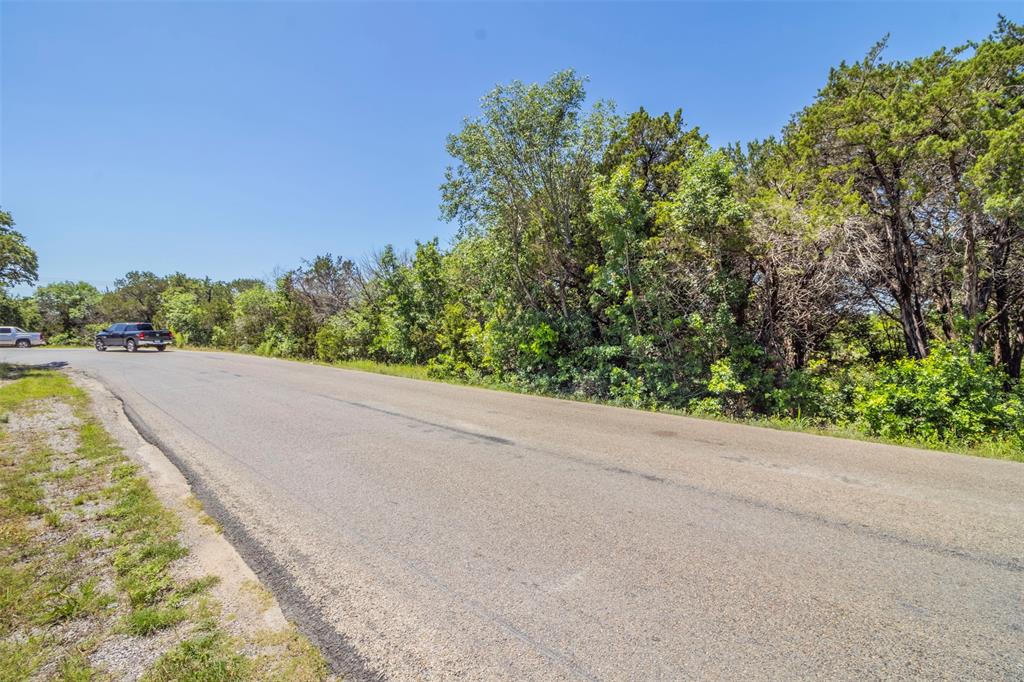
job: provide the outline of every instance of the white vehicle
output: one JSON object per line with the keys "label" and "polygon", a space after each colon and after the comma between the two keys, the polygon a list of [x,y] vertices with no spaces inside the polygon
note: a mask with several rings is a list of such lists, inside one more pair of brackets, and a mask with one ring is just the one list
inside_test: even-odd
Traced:
{"label": "white vehicle", "polygon": [[40,332],[29,332],[18,327],[8,326],[0,326],[0,347],[7,346],[11,346],[21,348],[30,348],[31,346],[44,345],[45,341]]}

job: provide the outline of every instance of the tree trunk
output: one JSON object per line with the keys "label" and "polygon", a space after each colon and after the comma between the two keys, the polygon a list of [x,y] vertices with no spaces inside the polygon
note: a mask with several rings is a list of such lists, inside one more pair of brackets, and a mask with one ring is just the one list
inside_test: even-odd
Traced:
{"label": "tree trunk", "polygon": [[888,234],[891,262],[894,272],[894,281],[890,280],[890,292],[900,309],[900,319],[908,355],[914,359],[922,359],[928,356],[927,333],[916,290],[916,266],[912,251],[913,247],[900,218],[896,215],[889,224]]}

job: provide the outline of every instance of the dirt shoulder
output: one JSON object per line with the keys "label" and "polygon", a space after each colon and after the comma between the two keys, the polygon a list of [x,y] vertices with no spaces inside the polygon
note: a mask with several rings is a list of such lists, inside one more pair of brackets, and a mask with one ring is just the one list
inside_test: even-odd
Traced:
{"label": "dirt shoulder", "polygon": [[321,655],[284,617],[277,603],[204,512],[183,477],[158,449],[144,441],[128,421],[118,400],[91,378],[50,370],[0,365],[0,681],[29,679],[208,680],[333,680]]}

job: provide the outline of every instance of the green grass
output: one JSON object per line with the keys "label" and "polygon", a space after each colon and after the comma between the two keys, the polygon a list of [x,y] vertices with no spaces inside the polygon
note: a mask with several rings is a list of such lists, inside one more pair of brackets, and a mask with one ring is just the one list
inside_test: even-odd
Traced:
{"label": "green grass", "polygon": [[77,406],[84,404],[85,396],[80,390],[73,386],[65,376],[51,370],[17,366],[0,363],[0,380],[14,381],[0,388],[0,413],[5,413],[30,401],[59,397],[69,400]]}
{"label": "green grass", "polygon": [[131,635],[143,636],[152,634],[158,631],[175,625],[185,620],[188,616],[187,612],[181,608],[150,606],[135,607],[127,616],[123,625],[124,631]]}
{"label": "green grass", "polygon": [[323,679],[328,673],[327,663],[318,650],[295,629],[291,628],[285,631],[269,634],[260,639],[262,644],[284,649],[289,655],[285,657],[260,656],[255,661],[255,668],[258,676],[290,682],[310,682]]}
{"label": "green grass", "polygon": [[[62,556],[76,557],[82,552],[74,537],[62,540],[39,538],[39,527],[50,529],[61,528],[60,514],[46,506],[43,484],[51,475],[51,461],[56,452],[38,443],[24,443],[20,453],[8,434],[2,433],[0,438],[0,597],[0,680],[24,679],[46,661],[54,646],[47,634],[48,628],[67,621],[92,617],[106,610],[114,598],[98,588],[98,580],[93,577],[82,579],[68,562],[58,560]],[[31,412],[36,400],[62,398],[74,405],[82,405],[83,395],[74,392],[65,378],[50,372],[0,365],[0,378],[10,382],[0,386],[0,405],[6,413],[21,410]],[[74,542],[78,547],[73,553],[65,550]]]}
{"label": "green grass", "polygon": [[75,589],[52,595],[54,602],[46,615],[45,623],[50,624],[67,620],[98,615],[115,601],[115,597],[98,589],[98,579],[94,577],[87,579]]}
{"label": "green grass", "polygon": [[0,682],[20,682],[31,677],[46,659],[46,648],[43,637],[39,635],[33,635],[22,641],[0,639]]}
{"label": "green grass", "polygon": [[406,378],[435,381],[436,379],[429,375],[427,367],[421,365],[399,364],[388,364],[380,363],[369,360],[353,360],[333,363],[314,362],[314,363],[334,367]]}
{"label": "green grass", "polygon": [[77,653],[69,656],[62,661],[59,666],[57,672],[57,679],[61,682],[90,682],[101,678],[98,672],[89,665],[87,659],[81,654]]}
{"label": "green grass", "polygon": [[229,682],[235,680],[246,680],[251,677],[252,663],[237,652],[237,646],[221,632],[202,633],[196,637],[188,639],[161,657],[143,679],[146,682]]}

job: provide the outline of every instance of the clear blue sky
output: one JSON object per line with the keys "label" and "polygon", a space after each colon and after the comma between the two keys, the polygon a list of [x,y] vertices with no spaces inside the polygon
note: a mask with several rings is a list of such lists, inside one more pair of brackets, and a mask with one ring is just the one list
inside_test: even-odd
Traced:
{"label": "clear blue sky", "polygon": [[885,33],[891,34],[889,55],[900,59],[989,34],[1000,12],[1021,21],[1021,3],[739,4],[364,4],[271,2],[85,3],[2,2],[1,206],[12,214],[40,256],[40,282],[82,278],[103,288],[129,269],[209,275],[215,278],[262,277],[324,251],[356,257],[390,242],[402,248],[437,234],[446,242],[454,229],[438,220],[438,188],[447,162],[443,141],[496,82],[539,81],[568,66],[590,77],[590,97],[614,99],[622,113],[643,106],[655,112],[680,108],[718,144],[772,135],[812,97],[834,63],[858,59]]}

